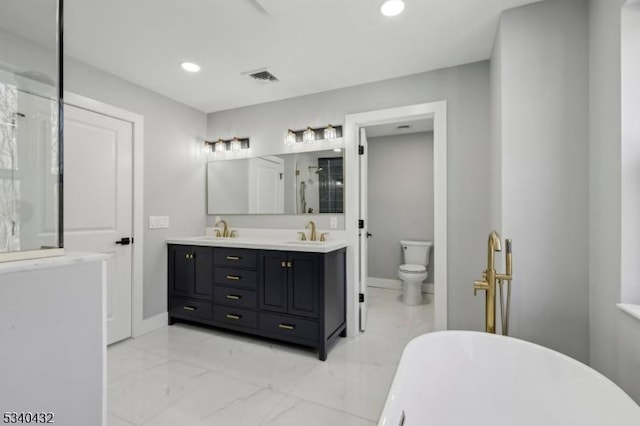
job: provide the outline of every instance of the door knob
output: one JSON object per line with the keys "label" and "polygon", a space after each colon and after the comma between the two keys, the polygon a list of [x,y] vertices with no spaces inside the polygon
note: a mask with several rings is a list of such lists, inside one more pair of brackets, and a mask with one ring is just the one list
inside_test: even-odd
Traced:
{"label": "door knob", "polygon": [[120,239],[121,240],[114,242],[117,244],[124,245],[128,245],[133,243],[133,238],[128,237],[124,237]]}

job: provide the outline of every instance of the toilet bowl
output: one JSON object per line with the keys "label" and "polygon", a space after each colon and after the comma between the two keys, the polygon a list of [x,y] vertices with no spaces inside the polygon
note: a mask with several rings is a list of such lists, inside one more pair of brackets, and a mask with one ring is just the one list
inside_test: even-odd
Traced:
{"label": "toilet bowl", "polygon": [[429,264],[429,257],[431,248],[434,244],[429,241],[414,241],[404,240],[400,242],[403,252],[403,258],[405,263],[401,264],[398,269],[398,276],[402,282],[403,290],[403,300],[406,305],[417,305],[422,303],[422,283],[428,276],[427,268]]}

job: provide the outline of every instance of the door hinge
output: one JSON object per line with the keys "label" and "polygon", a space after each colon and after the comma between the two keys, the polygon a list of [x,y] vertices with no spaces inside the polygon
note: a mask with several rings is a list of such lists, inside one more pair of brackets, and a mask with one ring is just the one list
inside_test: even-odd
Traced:
{"label": "door hinge", "polygon": [[365,301],[365,295],[363,293],[359,293],[359,302],[362,303]]}
{"label": "door hinge", "polygon": [[358,228],[360,229],[364,229],[364,220],[360,219],[358,222]]}
{"label": "door hinge", "polygon": [[364,155],[365,149],[363,145],[359,145],[358,147],[358,151],[359,155]]}

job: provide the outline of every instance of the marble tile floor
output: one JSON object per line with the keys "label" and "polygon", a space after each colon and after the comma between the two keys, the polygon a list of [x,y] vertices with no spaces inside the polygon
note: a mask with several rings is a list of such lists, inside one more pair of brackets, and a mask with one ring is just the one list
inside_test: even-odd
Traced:
{"label": "marble tile floor", "polygon": [[209,328],[177,323],[136,339],[130,339],[108,347],[108,426],[202,426],[315,425],[366,426],[375,425],[383,405],[403,348],[410,339],[433,330],[433,303],[430,296],[425,295],[425,304],[413,307],[403,305],[400,291],[369,288],[368,330],[357,337],[340,339],[330,351],[326,362],[318,361],[316,352],[306,348]]}

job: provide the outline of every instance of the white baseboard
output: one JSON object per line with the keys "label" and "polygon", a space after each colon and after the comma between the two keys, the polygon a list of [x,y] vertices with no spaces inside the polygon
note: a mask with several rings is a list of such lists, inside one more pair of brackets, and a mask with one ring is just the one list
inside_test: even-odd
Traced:
{"label": "white baseboard", "polygon": [[134,331],[133,338],[139,337],[143,335],[161,328],[168,325],[168,312],[165,312],[143,320],[138,329]]}
{"label": "white baseboard", "polygon": [[389,289],[402,290],[402,283],[400,280],[380,278],[372,277],[367,277],[367,286],[372,287]]}
{"label": "white baseboard", "polygon": [[[389,279],[372,277],[368,277],[367,282],[367,286],[372,287],[389,289],[400,290],[402,289],[402,284],[401,280]],[[434,283],[422,283],[422,292],[425,293],[434,294]]]}

